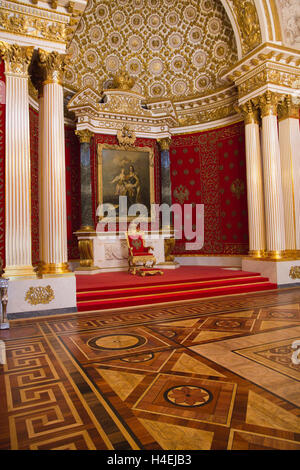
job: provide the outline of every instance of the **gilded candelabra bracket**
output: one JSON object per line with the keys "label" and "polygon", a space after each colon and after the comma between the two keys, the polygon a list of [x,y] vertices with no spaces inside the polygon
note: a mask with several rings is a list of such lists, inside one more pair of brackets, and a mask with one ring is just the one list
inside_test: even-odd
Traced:
{"label": "gilded candelabra bracket", "polygon": [[300,266],[294,266],[293,267],[292,266],[290,270],[289,277],[292,279],[300,279]]}

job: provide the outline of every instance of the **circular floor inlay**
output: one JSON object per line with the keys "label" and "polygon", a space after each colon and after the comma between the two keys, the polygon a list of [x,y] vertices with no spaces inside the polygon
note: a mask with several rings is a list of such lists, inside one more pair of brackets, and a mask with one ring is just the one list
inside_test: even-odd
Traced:
{"label": "circular floor inlay", "polygon": [[172,387],[164,393],[165,400],[174,405],[185,407],[197,407],[202,406],[206,404],[211,401],[213,397],[210,391],[204,388],[196,386],[186,385]]}
{"label": "circular floor inlay", "polygon": [[91,348],[101,350],[118,350],[129,349],[133,348],[138,347],[146,343],[146,338],[137,335],[125,334],[115,334],[113,335],[108,335],[95,337],[89,340],[87,343]]}

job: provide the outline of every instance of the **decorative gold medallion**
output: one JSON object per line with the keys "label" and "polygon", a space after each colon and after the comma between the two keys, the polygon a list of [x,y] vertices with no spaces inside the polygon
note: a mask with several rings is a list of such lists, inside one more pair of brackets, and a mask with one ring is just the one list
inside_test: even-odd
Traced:
{"label": "decorative gold medallion", "polygon": [[130,129],[126,124],[121,130],[118,130],[117,134],[117,138],[120,145],[128,146],[132,146],[135,142],[136,141],[136,137],[135,132]]}
{"label": "decorative gold medallion", "polygon": [[300,266],[292,266],[290,270],[289,277],[293,279],[300,279]]}
{"label": "decorative gold medallion", "polygon": [[54,292],[50,285],[49,285],[45,287],[38,286],[40,287],[30,287],[26,293],[25,298],[26,301],[32,305],[43,304],[47,304],[51,302],[55,297]]}
{"label": "decorative gold medallion", "polygon": [[236,199],[240,199],[241,195],[243,195],[245,192],[245,184],[240,179],[236,179],[232,184],[230,188],[232,193],[238,198]]}

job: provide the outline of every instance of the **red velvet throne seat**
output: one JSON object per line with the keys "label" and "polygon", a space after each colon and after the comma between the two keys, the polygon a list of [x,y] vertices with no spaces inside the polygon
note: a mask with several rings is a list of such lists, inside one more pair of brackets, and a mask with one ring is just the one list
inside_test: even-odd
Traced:
{"label": "red velvet throne seat", "polygon": [[127,233],[128,256],[129,272],[135,275],[137,270],[138,265],[144,266],[144,268],[149,267],[153,267],[156,263],[156,257],[149,251],[154,249],[151,247],[145,246],[144,236],[142,232],[135,232],[131,233]]}

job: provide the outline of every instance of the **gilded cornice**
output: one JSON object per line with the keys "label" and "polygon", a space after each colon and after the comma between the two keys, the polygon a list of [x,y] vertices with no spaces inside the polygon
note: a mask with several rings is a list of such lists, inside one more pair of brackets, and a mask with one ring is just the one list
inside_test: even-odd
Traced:
{"label": "gilded cornice", "polygon": [[300,51],[289,49],[266,43],[263,47],[259,48],[254,52],[248,55],[226,74],[227,78],[234,82],[238,89],[239,102],[244,103],[253,97],[262,93],[268,88],[283,94],[291,93],[297,88],[295,84],[300,77]]}
{"label": "gilded cornice", "polygon": [[0,42],[0,54],[5,62],[5,69],[6,73],[17,75],[26,76],[27,78],[29,64],[30,64],[34,48],[30,46],[20,46],[16,44],[9,44],[4,42]]}
{"label": "gilded cornice", "polygon": [[[17,2],[4,0],[0,0],[0,31],[11,37],[16,35],[30,38],[32,43],[41,45],[41,41],[51,41],[52,43],[67,44],[71,39],[78,25],[79,20],[85,6],[85,2],[72,2],[66,3],[59,8],[55,8],[52,2],[52,9],[48,9],[40,7],[37,2]],[[79,9],[75,8],[79,5]]]}

